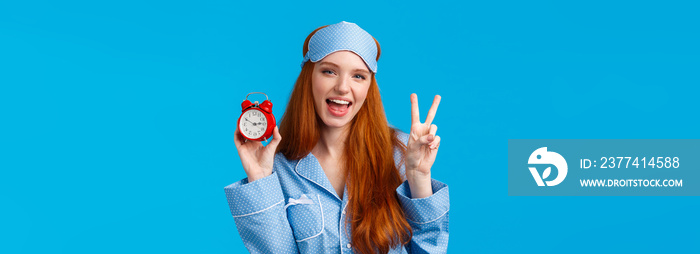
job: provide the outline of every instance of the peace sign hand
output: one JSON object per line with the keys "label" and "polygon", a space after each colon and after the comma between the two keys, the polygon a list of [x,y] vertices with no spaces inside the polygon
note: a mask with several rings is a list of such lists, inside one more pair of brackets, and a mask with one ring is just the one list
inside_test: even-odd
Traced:
{"label": "peace sign hand", "polygon": [[407,146],[406,165],[406,177],[409,183],[412,195],[412,198],[423,198],[432,195],[431,176],[431,168],[435,160],[440,143],[440,137],[435,135],[438,127],[432,123],[441,99],[440,95],[436,95],[424,123],[420,123],[420,118],[417,95],[411,93],[412,121],[410,135]]}

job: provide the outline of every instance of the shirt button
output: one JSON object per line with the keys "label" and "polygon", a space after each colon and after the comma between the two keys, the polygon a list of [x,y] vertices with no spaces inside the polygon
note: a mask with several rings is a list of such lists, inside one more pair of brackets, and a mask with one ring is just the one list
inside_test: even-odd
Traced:
{"label": "shirt button", "polygon": [[345,246],[347,246],[347,248],[351,248],[351,244],[349,243]]}

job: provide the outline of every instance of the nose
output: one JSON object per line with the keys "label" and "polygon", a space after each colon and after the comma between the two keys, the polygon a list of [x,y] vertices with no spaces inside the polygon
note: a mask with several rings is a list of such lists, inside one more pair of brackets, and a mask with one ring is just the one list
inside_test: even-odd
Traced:
{"label": "nose", "polygon": [[338,79],[335,87],[336,92],[337,92],[340,94],[346,94],[350,92],[350,85],[349,87],[350,78],[348,77],[343,77]]}

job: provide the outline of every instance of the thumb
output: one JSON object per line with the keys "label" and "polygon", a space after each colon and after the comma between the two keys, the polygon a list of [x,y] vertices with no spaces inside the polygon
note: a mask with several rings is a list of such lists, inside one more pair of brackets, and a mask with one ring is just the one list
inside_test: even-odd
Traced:
{"label": "thumb", "polygon": [[434,141],[435,137],[433,134],[428,134],[419,138],[418,142],[421,146],[426,145],[433,141]]}
{"label": "thumb", "polygon": [[279,130],[277,126],[276,125],[273,131],[273,138],[270,142],[267,147],[269,147],[268,149],[276,150],[277,146],[278,146],[282,139],[281,134],[280,136]]}
{"label": "thumb", "polygon": [[435,137],[433,134],[429,134],[418,137],[416,133],[412,133],[410,138],[409,136],[409,146],[415,149],[415,148],[419,148],[425,145],[427,145],[434,141]]}

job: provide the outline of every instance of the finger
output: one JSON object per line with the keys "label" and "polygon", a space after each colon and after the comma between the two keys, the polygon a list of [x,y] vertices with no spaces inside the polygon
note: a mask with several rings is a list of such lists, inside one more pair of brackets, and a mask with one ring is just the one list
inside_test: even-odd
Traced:
{"label": "finger", "polygon": [[429,134],[421,137],[420,138],[418,141],[418,142],[421,146],[423,145],[427,145],[434,141],[434,135]]}
{"label": "finger", "polygon": [[236,128],[234,135],[234,142],[237,149],[241,146],[242,143],[240,139],[240,133],[238,128]]}
{"label": "finger", "polygon": [[414,141],[418,141],[420,137],[421,136],[418,136],[415,132],[411,132],[411,139]]}
{"label": "finger", "polygon": [[419,118],[419,114],[418,99],[416,94],[414,93],[412,93],[410,99],[411,97],[411,116],[412,124],[417,123],[419,123],[420,119]]}
{"label": "finger", "polygon": [[407,148],[410,150],[416,151],[419,149],[424,145],[428,144],[431,140],[428,140],[428,136],[431,136],[429,135],[419,136],[415,133],[411,133],[411,135],[407,144]]}
{"label": "finger", "polygon": [[425,123],[429,125],[431,124],[434,118],[440,102],[441,98],[441,96],[439,95],[435,95],[433,103],[427,115]]}
{"label": "finger", "polygon": [[435,124],[433,124],[430,126],[429,133],[429,134],[434,135],[436,135],[437,127]]}
{"label": "finger", "polygon": [[267,145],[270,146],[274,149],[276,149],[277,145],[281,142],[282,138],[280,134],[277,126],[276,125],[273,131],[273,138],[269,144]]}
{"label": "finger", "polygon": [[416,149],[420,146],[415,144],[419,143],[419,136],[417,135],[412,131],[409,135],[408,141],[406,145],[407,145],[407,149],[410,150]]}
{"label": "finger", "polygon": [[435,150],[439,147],[440,143],[440,138],[439,136],[435,136],[434,140],[430,143],[430,148],[431,150]]}

